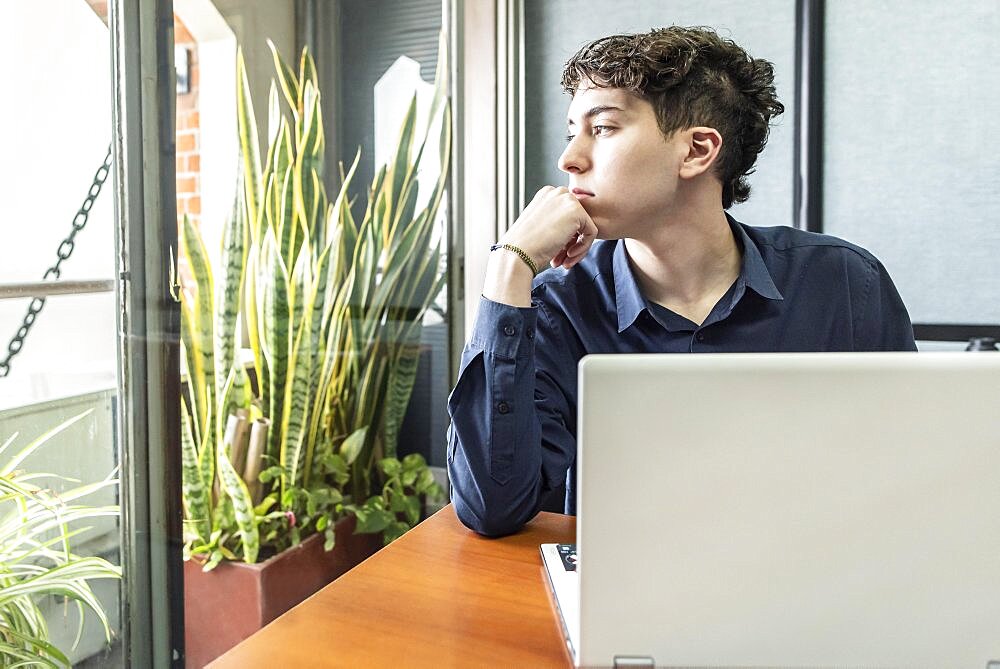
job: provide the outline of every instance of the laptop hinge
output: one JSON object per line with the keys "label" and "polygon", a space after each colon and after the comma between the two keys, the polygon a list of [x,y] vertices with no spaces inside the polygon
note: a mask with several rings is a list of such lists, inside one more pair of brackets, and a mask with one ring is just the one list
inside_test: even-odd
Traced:
{"label": "laptop hinge", "polygon": [[620,656],[616,655],[614,658],[614,669],[629,669],[639,667],[655,667],[654,657],[649,656]]}

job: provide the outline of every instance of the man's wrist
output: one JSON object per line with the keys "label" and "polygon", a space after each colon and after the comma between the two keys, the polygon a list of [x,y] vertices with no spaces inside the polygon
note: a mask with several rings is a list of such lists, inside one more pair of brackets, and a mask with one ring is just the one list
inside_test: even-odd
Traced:
{"label": "man's wrist", "polygon": [[526,307],[531,306],[531,289],[533,274],[527,263],[516,254],[505,250],[498,250],[491,253],[488,263],[483,292],[484,297],[498,303],[519,307]]}
{"label": "man's wrist", "polygon": [[519,257],[528,267],[531,271],[533,276],[538,275],[538,266],[528,253],[521,248],[515,245],[507,243],[499,243],[491,246],[490,249],[491,252],[504,251],[513,253]]}

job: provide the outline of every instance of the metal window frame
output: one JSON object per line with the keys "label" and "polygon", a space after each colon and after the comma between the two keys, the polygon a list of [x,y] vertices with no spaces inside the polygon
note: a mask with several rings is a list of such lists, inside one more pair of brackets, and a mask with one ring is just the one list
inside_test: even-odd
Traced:
{"label": "metal window frame", "polygon": [[32,298],[44,298],[55,295],[80,295],[110,292],[114,291],[115,281],[110,279],[92,279],[88,280],[54,280],[13,283],[0,283],[0,300],[9,299]]}
{"label": "metal window frame", "polygon": [[458,286],[456,314],[464,312],[464,318],[452,323],[453,376],[457,375],[457,362],[464,343],[465,333],[471,331],[483,286],[490,247],[513,222],[524,206],[524,4],[523,0],[449,0],[448,23],[452,36],[452,91],[454,103],[454,136],[452,166],[452,200],[455,224],[452,237],[453,285]]}
{"label": "metal window frame", "polygon": [[173,0],[111,0],[109,8],[113,82],[113,133],[116,239],[119,275],[116,290],[120,339],[118,378],[122,408],[118,420],[121,448],[122,552],[123,580],[122,613],[124,653],[130,666],[184,666],[181,482],[179,451],[180,429],[179,306],[171,296],[170,257],[177,247],[175,173],[175,98],[173,60]]}
{"label": "metal window frame", "polygon": [[793,176],[794,227],[815,232],[823,232],[823,181],[824,41],[825,0],[796,0],[794,94],[796,107]]}

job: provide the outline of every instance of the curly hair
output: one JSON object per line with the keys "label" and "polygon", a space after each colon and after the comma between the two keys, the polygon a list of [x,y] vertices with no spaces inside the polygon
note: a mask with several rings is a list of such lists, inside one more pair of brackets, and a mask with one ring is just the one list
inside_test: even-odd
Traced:
{"label": "curly hair", "polygon": [[614,35],[595,40],[582,48],[567,62],[562,75],[562,88],[572,96],[585,80],[596,87],[625,89],[652,104],[661,131],[666,137],[679,130],[696,126],[711,126],[722,135],[723,141],[715,171],[723,186],[722,200],[724,209],[749,198],[751,188],[746,178],[767,141],[771,119],[785,111],[775,94],[773,64],[767,61],[753,58],[733,41],[720,37],[712,28],[671,26],[646,33]]}

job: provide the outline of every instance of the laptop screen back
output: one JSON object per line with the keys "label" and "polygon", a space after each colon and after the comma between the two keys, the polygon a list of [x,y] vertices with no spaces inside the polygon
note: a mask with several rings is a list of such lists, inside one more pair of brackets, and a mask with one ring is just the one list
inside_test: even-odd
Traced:
{"label": "laptop screen back", "polygon": [[582,665],[611,665],[615,656],[653,657],[657,665],[820,666],[979,666],[1000,658],[1000,354],[844,354],[607,355],[585,357],[580,366],[578,534]]}

